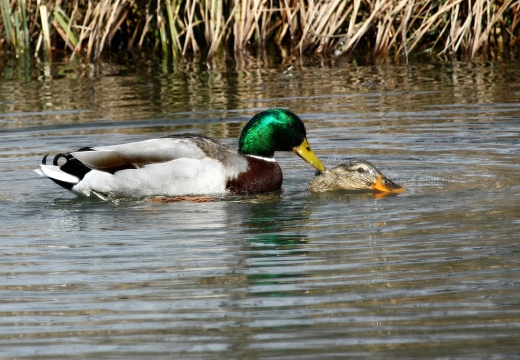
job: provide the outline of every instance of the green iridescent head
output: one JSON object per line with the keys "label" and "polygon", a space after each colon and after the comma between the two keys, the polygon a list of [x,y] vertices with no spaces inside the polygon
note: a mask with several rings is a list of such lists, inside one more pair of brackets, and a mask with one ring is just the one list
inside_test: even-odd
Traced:
{"label": "green iridescent head", "polygon": [[325,169],[321,162],[314,154],[307,141],[305,127],[302,121],[295,114],[288,110],[274,108],[262,112],[254,116],[243,129],[239,142],[239,153],[246,155],[254,155],[263,157],[272,158],[275,151],[293,151],[318,170]]}

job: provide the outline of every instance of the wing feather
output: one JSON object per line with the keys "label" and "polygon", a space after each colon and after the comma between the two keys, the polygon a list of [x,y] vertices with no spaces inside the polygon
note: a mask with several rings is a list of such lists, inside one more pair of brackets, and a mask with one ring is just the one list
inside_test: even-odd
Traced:
{"label": "wing feather", "polygon": [[119,170],[140,168],[150,164],[166,162],[182,158],[202,160],[201,159],[213,155],[208,149],[215,153],[226,152],[224,153],[233,152],[229,147],[218,143],[208,138],[201,136],[190,135],[185,136],[162,138],[111,146],[96,147],[83,151],[72,152],[71,155],[92,169],[107,172],[114,173]]}
{"label": "wing feather", "polygon": [[83,163],[83,164],[92,169],[113,173],[120,170],[131,168],[138,168],[138,166],[129,162],[126,158],[116,151],[106,150],[93,150],[89,151],[80,151],[71,153],[72,156]]}

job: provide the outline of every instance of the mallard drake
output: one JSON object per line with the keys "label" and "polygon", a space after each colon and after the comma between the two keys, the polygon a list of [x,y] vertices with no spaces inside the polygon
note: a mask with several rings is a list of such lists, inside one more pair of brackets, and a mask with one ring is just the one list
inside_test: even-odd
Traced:
{"label": "mallard drake", "polygon": [[172,135],[160,138],[111,146],[85,147],[73,152],[56,155],[50,165],[44,156],[40,168],[35,171],[74,193],[89,196],[93,194],[103,199],[112,198],[141,198],[159,196],[170,196],[240,194],[250,194],[279,190],[282,184],[282,171],[274,156],[275,151],[293,151],[321,172],[326,169],[313,152],[306,138],[306,132],[303,122],[291,111],[275,108],[258,113],[245,126],[240,136],[238,151],[205,136],[189,134]]}
{"label": "mallard drake", "polygon": [[401,193],[406,189],[386,178],[374,165],[367,161],[354,159],[330,169],[323,171],[318,170],[315,178],[309,183],[308,190],[315,192],[320,192],[342,190],[365,190],[389,193]]}

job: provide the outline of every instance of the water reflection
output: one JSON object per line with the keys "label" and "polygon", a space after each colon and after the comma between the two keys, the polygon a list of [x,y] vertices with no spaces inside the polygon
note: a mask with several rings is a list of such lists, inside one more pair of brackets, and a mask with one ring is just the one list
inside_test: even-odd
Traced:
{"label": "water reflection", "polygon": [[[298,268],[302,258],[311,255],[306,249],[309,240],[304,226],[309,220],[310,211],[304,209],[290,208],[279,198],[277,201],[267,204],[251,204],[241,221],[241,226],[245,232],[243,251],[249,255],[246,261],[248,277],[251,286],[254,286],[253,291],[259,291],[258,286],[262,287],[266,285],[265,281],[272,281],[271,285],[275,285],[277,279],[286,279],[301,276],[303,272],[299,274],[291,273],[294,269],[291,264]],[[282,291],[278,288],[277,292]]]}
{"label": "water reflection", "polygon": [[[33,81],[24,84],[16,81],[4,81],[0,87],[3,103],[2,113],[31,112],[35,109],[57,111],[62,110],[64,116],[54,120],[69,121],[91,121],[95,119],[115,121],[147,118],[152,114],[159,117],[186,111],[192,112],[190,118],[197,118],[197,111],[248,109],[255,111],[260,106],[296,106],[290,104],[305,98],[304,109],[323,108],[331,111],[348,110],[354,107],[360,112],[377,108],[380,112],[371,115],[381,120],[388,117],[388,111],[398,107],[400,114],[419,109],[417,99],[424,98],[426,104],[431,106],[430,98],[435,97],[435,106],[459,104],[467,104],[474,107],[478,104],[495,106],[517,100],[516,67],[502,64],[483,64],[478,70],[471,64],[457,63],[401,68],[393,66],[358,67],[343,63],[337,68],[332,67],[325,72],[318,68],[293,67],[290,79],[284,73],[285,68],[273,69],[252,69],[245,72],[235,72],[223,63],[209,70],[192,64],[176,70],[173,74],[160,72],[154,62],[132,63],[100,65],[95,78],[68,76],[69,71],[63,71],[64,77],[50,81]],[[89,110],[93,112],[74,118],[67,115],[68,110]],[[436,112],[425,112],[420,114],[430,119]],[[316,85],[325,81],[327,89],[324,93],[322,85]],[[70,65],[53,65],[57,70]],[[4,72],[2,76],[8,80],[13,77]],[[325,102],[323,95],[334,96]]]}
{"label": "water reflection", "polygon": [[[0,345],[4,356],[28,358],[94,356],[136,358],[160,356],[244,358],[351,356],[409,358],[420,353],[423,358],[456,357],[515,358],[518,353],[519,296],[517,275],[520,175],[518,159],[520,104],[519,65],[496,63],[358,66],[345,61],[319,66],[289,62],[266,69],[252,65],[237,72],[232,64],[164,66],[149,61],[107,64],[96,68],[93,80],[87,68],[72,71],[62,64],[36,67],[27,72],[7,64],[0,72],[0,183],[2,296]],[[243,125],[257,110],[275,106],[289,107],[302,116],[315,151],[329,168],[349,158],[368,159],[391,179],[408,188],[406,193],[385,197],[344,192],[312,194],[304,190],[315,172],[293,154],[276,154],[284,173],[284,185],[279,193],[204,203],[125,201],[103,202],[77,198],[32,173],[46,151],[59,152],[90,145],[112,144],[183,132],[198,132],[235,147]]]}

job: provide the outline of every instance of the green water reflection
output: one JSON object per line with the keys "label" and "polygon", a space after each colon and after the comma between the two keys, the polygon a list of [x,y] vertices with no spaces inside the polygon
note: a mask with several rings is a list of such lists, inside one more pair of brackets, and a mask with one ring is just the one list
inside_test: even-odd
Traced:
{"label": "green water reflection", "polygon": [[[273,64],[236,70],[235,64],[182,64],[176,67],[146,58],[102,63],[95,70],[76,63],[21,67],[11,62],[0,69],[0,197],[1,225],[0,345],[3,357],[28,359],[93,357],[116,358],[351,358],[516,358],[520,351],[517,341],[520,325],[518,267],[520,216],[520,165],[517,158],[520,141],[520,67],[518,63],[436,63],[399,66],[388,64],[357,66],[354,62]],[[387,197],[341,192],[310,195],[305,188],[315,172],[293,154],[275,154],[285,175],[281,192],[253,197],[235,197],[208,203],[157,203],[141,201],[87,201],[76,197],[33,173],[43,155],[90,146],[139,140],[173,133],[198,132],[235,147],[244,122],[261,109],[276,106],[287,107],[299,114],[306,124],[309,142],[327,167],[354,157],[370,160],[387,176],[408,188],[406,193]]]}

